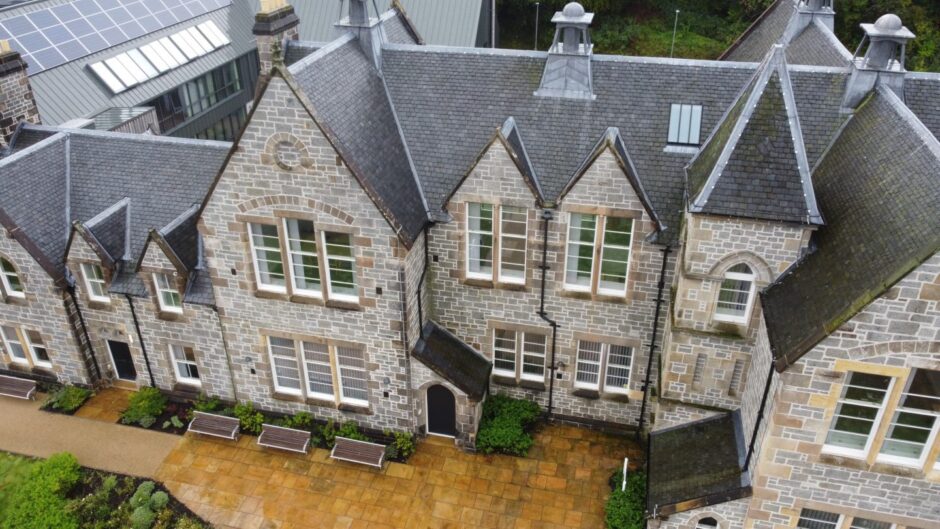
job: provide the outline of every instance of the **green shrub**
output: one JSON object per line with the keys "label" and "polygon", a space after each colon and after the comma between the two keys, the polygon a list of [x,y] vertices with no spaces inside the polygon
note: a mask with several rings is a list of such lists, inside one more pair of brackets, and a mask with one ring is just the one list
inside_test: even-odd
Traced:
{"label": "green shrub", "polygon": [[84,388],[73,386],[63,386],[50,393],[41,407],[59,410],[70,413],[78,409],[92,395],[92,391]]}
{"label": "green shrub", "polygon": [[490,395],[485,402],[480,426],[477,436],[476,448],[484,454],[499,453],[521,456],[526,456],[534,441],[529,433],[530,428],[535,424],[541,413],[539,406],[534,402],[512,398],[500,395]]}
{"label": "green shrub", "polygon": [[155,483],[151,481],[143,481],[138,487],[136,491],[129,501],[130,505],[135,509],[149,504],[151,497],[155,488]]}
{"label": "green shrub", "polygon": [[605,520],[607,529],[643,529],[645,524],[645,510],[644,506],[646,489],[646,477],[642,471],[634,471],[628,474],[626,491],[621,491],[622,471],[617,471],[610,479],[613,490],[605,507]]}
{"label": "green shrub", "polygon": [[175,525],[174,529],[209,529],[204,524],[197,520],[191,517],[187,516],[179,519]]}
{"label": "green shrub", "polygon": [[343,423],[337,428],[332,420],[328,420],[326,424],[315,429],[312,436],[314,444],[331,449],[335,446],[335,437],[344,437],[350,439],[365,441],[369,440],[367,436],[358,431],[358,426],[355,422],[349,421]]}
{"label": "green shrub", "polygon": [[142,506],[135,509],[130,517],[130,521],[133,529],[150,529],[156,517],[153,511],[147,506]]}
{"label": "green shrub", "polygon": [[280,421],[280,425],[281,425],[287,428],[291,428],[303,430],[310,430],[314,423],[314,419],[313,415],[307,412],[298,412],[297,414],[286,417]]}
{"label": "green shrub", "polygon": [[172,426],[176,428],[183,428],[184,424],[179,417],[174,415],[168,420],[163,422],[162,429],[166,429]]}
{"label": "green shrub", "polygon": [[137,424],[147,429],[156,422],[157,417],[161,415],[165,409],[167,404],[167,398],[157,388],[149,387],[144,387],[130,397],[128,408],[122,413],[121,420],[123,424]]}
{"label": "green shrub", "polygon": [[[86,527],[91,528],[104,527],[105,522],[111,518],[113,509],[111,503],[111,499],[118,482],[116,476],[110,475],[103,479],[95,492],[83,498],[70,502],[68,508],[76,517],[80,527]],[[93,478],[97,473],[85,477],[86,482]]]}
{"label": "green shrub", "polygon": [[78,523],[73,513],[66,509],[67,503],[65,497],[68,492],[80,479],[80,468],[74,456],[66,453],[60,453],[32,466],[26,480],[16,486],[11,495],[9,504],[0,523],[0,529],[78,529]]}
{"label": "green shrub", "polygon": [[151,496],[150,503],[150,508],[155,511],[159,511],[166,507],[169,501],[169,497],[167,493],[163,491],[157,491]]}
{"label": "green shrub", "polygon": [[246,402],[237,404],[234,409],[234,416],[239,419],[241,430],[246,433],[254,435],[260,434],[265,418],[261,412],[255,410],[252,402]]}
{"label": "green shrub", "polygon": [[395,432],[385,431],[385,435],[393,436],[393,442],[387,448],[387,458],[406,460],[415,453],[414,435],[408,432]]}
{"label": "green shrub", "polygon": [[206,413],[219,413],[223,405],[222,401],[217,397],[210,397],[201,393],[193,403],[193,407],[189,410],[187,418],[191,421],[194,416],[193,412],[198,411]]}

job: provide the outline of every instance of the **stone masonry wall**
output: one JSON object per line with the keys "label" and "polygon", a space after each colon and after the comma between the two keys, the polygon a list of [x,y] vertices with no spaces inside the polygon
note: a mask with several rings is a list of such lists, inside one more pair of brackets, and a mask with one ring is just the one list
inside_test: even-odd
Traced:
{"label": "stone masonry wall", "polygon": [[[637,426],[655,305],[656,289],[662,258],[660,249],[643,240],[655,228],[611,152],[605,150],[564,199],[549,228],[545,305],[547,315],[558,322],[556,361],[561,366],[554,382],[553,411],[563,416],[590,421],[595,420],[627,426]],[[551,327],[538,316],[540,296],[543,226],[536,200],[504,147],[497,140],[484,154],[475,168],[450,200],[447,209],[454,219],[452,223],[435,225],[431,232],[431,253],[435,260],[432,282],[435,319],[491,359],[494,326],[543,333],[548,337],[545,384],[491,383],[491,391],[536,400],[543,408],[548,405]],[[563,287],[568,214],[570,210],[635,216],[627,298],[615,299],[566,292]],[[524,207],[528,210],[526,282],[524,286],[466,279],[466,205],[469,201]],[[585,398],[572,394],[578,338],[632,346],[634,352],[628,397],[601,392],[598,398]]]}
{"label": "stone masonry wall", "polygon": [[[835,457],[821,452],[848,371],[861,367],[868,371],[893,376],[901,376],[914,367],[940,370],[940,255],[934,255],[791,366],[780,377],[780,386],[773,394],[776,402],[763,444],[747,528],[793,527],[801,509],[806,507],[924,528],[940,526],[940,472],[934,471],[923,474],[920,470],[873,462],[879,446],[873,446],[866,460]],[[940,457],[940,450],[934,442],[934,452],[928,455],[928,462]],[[898,395],[901,389],[897,384],[893,394]],[[881,420],[882,432],[887,421]]]}
{"label": "stone masonry wall", "polygon": [[27,69],[18,52],[8,52],[0,55],[0,146],[7,145],[19,122],[24,121],[40,124],[40,118],[31,87],[27,75]]}
{"label": "stone masonry wall", "polygon": [[699,520],[709,517],[713,518],[718,524],[717,529],[740,529],[744,527],[744,521],[750,499],[744,498],[706,507],[673,514],[666,519],[657,521],[651,520],[648,525],[652,529],[695,529]]}
{"label": "stone masonry wall", "polygon": [[[251,400],[261,408],[281,412],[309,411],[320,419],[353,420],[367,427],[378,429],[415,430],[415,420],[402,327],[401,289],[405,250],[384,218],[282,78],[276,76],[269,84],[207,204],[200,221],[216,297],[233,366],[239,400]],[[257,291],[249,248],[247,221],[272,222],[285,215],[312,220],[318,228],[352,233],[360,301],[357,307]],[[352,411],[332,403],[275,395],[265,334],[295,339],[347,340],[364,347],[368,371],[369,409]]]}
{"label": "stone masonry wall", "polygon": [[[62,382],[87,385],[93,382],[83,362],[66,310],[62,290],[55,287],[52,278],[6,230],[0,227],[0,256],[9,261],[16,269],[25,291],[25,299],[9,297],[5,299],[0,298],[0,325],[8,325],[39,332],[44,342],[53,365],[52,374]],[[21,369],[18,364],[13,364],[8,353],[4,350],[0,357],[3,367],[13,370]],[[35,368],[39,374],[47,374],[48,370]]]}

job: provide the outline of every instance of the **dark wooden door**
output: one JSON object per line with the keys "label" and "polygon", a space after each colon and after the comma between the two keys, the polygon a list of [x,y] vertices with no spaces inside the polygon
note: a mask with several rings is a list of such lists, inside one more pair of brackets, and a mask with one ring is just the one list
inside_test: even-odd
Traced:
{"label": "dark wooden door", "polygon": [[452,392],[445,387],[440,385],[435,385],[428,388],[427,393],[428,421],[428,433],[433,434],[451,436],[456,436],[456,405],[455,398]]}
{"label": "dark wooden door", "polygon": [[137,374],[131,355],[128,344],[122,342],[112,341],[108,341],[108,345],[115,369],[116,369],[118,378],[124,380],[136,380]]}

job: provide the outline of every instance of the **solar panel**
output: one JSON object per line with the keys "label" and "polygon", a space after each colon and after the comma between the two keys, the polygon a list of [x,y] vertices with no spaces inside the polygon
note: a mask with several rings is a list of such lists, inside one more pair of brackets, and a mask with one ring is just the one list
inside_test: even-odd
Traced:
{"label": "solar panel", "polygon": [[[32,75],[42,71],[116,45],[230,5],[233,0],[76,0],[73,2],[0,20],[0,39],[8,39],[29,66],[28,74]],[[217,40],[202,30],[211,45],[210,50],[218,47]],[[192,45],[198,50],[203,47],[194,34]]]}
{"label": "solar panel", "polygon": [[121,92],[146,81],[228,44],[229,40],[211,20],[197,26],[186,28],[171,35],[90,65],[91,69],[113,93]]}

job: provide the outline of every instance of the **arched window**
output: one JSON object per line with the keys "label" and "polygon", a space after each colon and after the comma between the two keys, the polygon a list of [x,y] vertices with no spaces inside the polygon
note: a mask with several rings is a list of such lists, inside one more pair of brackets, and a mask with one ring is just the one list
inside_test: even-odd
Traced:
{"label": "arched window", "polygon": [[724,274],[719,293],[715,316],[715,320],[736,323],[746,323],[749,317],[755,291],[755,274],[747,264],[739,263],[731,268]]}
{"label": "arched window", "polygon": [[699,520],[696,524],[695,529],[718,529],[718,524],[715,518],[710,517],[706,517]]}
{"label": "arched window", "polygon": [[4,258],[0,258],[0,285],[4,294],[11,297],[17,297],[21,298],[25,296],[23,285],[12,263]]}

